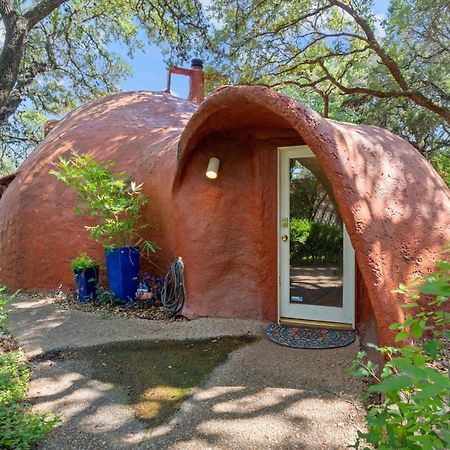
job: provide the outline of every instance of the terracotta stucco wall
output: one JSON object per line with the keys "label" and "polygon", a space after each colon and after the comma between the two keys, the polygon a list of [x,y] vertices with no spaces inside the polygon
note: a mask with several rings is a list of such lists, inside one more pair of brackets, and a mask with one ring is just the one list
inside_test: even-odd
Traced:
{"label": "terracotta stucco wall", "polygon": [[142,235],[156,242],[161,249],[152,258],[152,270],[162,274],[177,252],[173,247],[174,236],[171,186],[176,166],[176,146],[181,132],[196,107],[190,103],[165,94],[137,92],[133,93],[123,93],[104,98],[72,112],[53,129],[22,166],[20,172],[7,188],[0,200],[0,283],[12,288],[51,290],[61,285],[64,290],[74,286],[70,265],[71,260],[83,250],[104,261],[103,248],[89,238],[84,226],[89,223],[86,218],[75,215],[73,208],[77,201],[75,193],[48,173],[60,155],[68,156],[73,148],[81,153],[88,152],[98,159],[115,161],[117,171],[124,171],[137,181],[145,183],[143,193],[150,197],[151,201],[143,212],[143,220],[148,226]]}
{"label": "terracotta stucco wall", "polygon": [[[204,143],[194,157],[188,169],[182,191],[176,194],[175,198],[179,220],[183,227],[183,234],[178,247],[185,260],[188,300],[185,313],[192,316],[205,315],[231,317],[261,317],[262,300],[260,296],[260,269],[262,248],[261,221],[262,206],[256,172],[257,149],[248,143],[244,147],[238,139],[218,137]],[[221,169],[219,179],[212,181],[204,176],[212,149],[217,158],[226,157],[227,163]]]}
{"label": "terracotta stucco wall", "polygon": [[[95,158],[114,160],[119,168],[144,185],[144,192],[151,200],[142,217],[149,226],[144,235],[159,244],[160,250],[152,259],[154,270],[162,273],[170,260],[180,255],[185,258],[188,295],[187,314],[274,318],[276,310],[276,146],[304,143],[312,149],[331,183],[338,207],[355,249],[362,281],[358,286],[358,321],[369,319],[373,311],[381,344],[392,340],[389,324],[402,318],[402,311],[392,290],[413,276],[431,271],[444,243],[450,240],[450,192],[428,162],[403,140],[377,127],[351,125],[327,120],[295,101],[263,87],[226,87],[207,97],[198,110],[191,103],[160,93],[124,93],[105,98],[74,111],[59,123],[36,149],[0,198],[0,283],[13,288],[46,290],[73,285],[70,261],[82,249],[102,258],[102,248],[88,239],[84,226],[87,220],[74,215],[75,195],[48,173],[59,155],[67,155],[72,147],[81,152],[90,152]],[[215,185],[204,177],[208,158],[213,155],[221,158],[220,176]]]}
{"label": "terracotta stucco wall", "polygon": [[389,132],[376,127],[341,123],[325,119],[310,109],[287,97],[263,87],[249,87],[237,86],[223,88],[207,98],[190,120],[181,138],[178,155],[178,172],[174,189],[181,189],[185,181],[185,174],[203,139],[225,130],[229,132],[250,126],[264,128],[271,124],[287,126],[298,133],[315,154],[332,186],[341,216],[349,233],[376,323],[381,343],[390,343],[393,339],[393,333],[389,328],[390,323],[403,320],[403,311],[399,305],[401,299],[392,292],[399,284],[420,274],[430,272],[444,244],[450,240],[450,192],[431,166],[415,149],[406,142]]}
{"label": "terracotta stucco wall", "polygon": [[[183,236],[178,247],[185,261],[188,298],[184,313],[189,316],[253,317],[276,321],[278,304],[277,255],[277,150],[280,145],[302,145],[303,141],[300,136],[282,137],[283,131],[266,129],[264,136],[259,136],[258,129],[214,134],[199,143],[187,167],[183,182],[175,197],[180,221],[183,225]],[[361,277],[357,277],[357,324],[369,321],[373,316]],[[212,155],[222,160],[218,178],[212,181],[204,176],[208,161]]]}

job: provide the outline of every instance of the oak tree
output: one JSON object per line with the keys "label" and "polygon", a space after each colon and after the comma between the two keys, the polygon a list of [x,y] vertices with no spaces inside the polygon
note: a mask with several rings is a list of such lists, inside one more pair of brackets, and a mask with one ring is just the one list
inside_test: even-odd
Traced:
{"label": "oak tree", "polygon": [[43,123],[49,118],[68,111],[82,103],[116,90],[118,81],[131,71],[122,57],[111,48],[124,48],[131,56],[136,49],[143,48],[145,40],[163,45],[182,56],[189,52],[194,31],[200,32],[201,5],[199,0],[182,0],[174,2],[170,0],[0,0],[0,161],[19,162],[41,138]]}
{"label": "oak tree", "polygon": [[409,141],[422,152],[448,147],[450,117],[448,92],[450,59],[449,49],[450,27],[450,11],[446,0],[391,0],[389,9],[383,16],[375,13],[372,0],[295,0],[287,2],[282,0],[216,0],[208,11],[212,25],[209,35],[208,46],[213,55],[211,59],[220,72],[227,75],[231,83],[264,84],[287,93],[311,105],[326,117],[357,122],[371,123],[390,129]]}

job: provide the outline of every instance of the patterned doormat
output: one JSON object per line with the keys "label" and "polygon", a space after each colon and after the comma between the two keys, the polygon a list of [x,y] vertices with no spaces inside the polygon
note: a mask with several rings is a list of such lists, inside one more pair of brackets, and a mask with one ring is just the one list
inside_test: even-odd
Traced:
{"label": "patterned doormat", "polygon": [[355,339],[355,332],[351,330],[338,330],[324,329],[302,328],[274,324],[270,324],[266,330],[266,334],[269,339],[274,342],[281,345],[294,348],[313,349],[325,349],[349,346]]}

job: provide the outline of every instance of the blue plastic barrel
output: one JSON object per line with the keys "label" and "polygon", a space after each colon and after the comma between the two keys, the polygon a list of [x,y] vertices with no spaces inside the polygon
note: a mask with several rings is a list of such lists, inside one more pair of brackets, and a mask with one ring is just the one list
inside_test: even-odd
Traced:
{"label": "blue plastic barrel", "polygon": [[136,292],[138,283],[139,265],[139,249],[136,247],[122,247],[118,248],[111,248],[105,249],[107,272],[108,272],[109,288],[117,299],[124,303],[135,301]]}
{"label": "blue plastic barrel", "polygon": [[77,290],[78,300],[80,303],[84,303],[88,301],[96,298],[96,291],[98,283],[99,268],[89,268],[84,270],[74,272]]}

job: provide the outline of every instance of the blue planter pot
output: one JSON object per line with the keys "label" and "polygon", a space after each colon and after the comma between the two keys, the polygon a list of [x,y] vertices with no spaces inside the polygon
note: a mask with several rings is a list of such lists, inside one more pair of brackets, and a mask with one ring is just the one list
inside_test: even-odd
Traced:
{"label": "blue planter pot", "polygon": [[123,247],[117,248],[105,249],[107,272],[108,272],[109,288],[118,300],[124,303],[135,301],[136,292],[138,283],[139,265],[139,259],[140,255],[137,247]]}
{"label": "blue planter pot", "polygon": [[84,303],[88,301],[96,298],[96,291],[98,284],[99,269],[96,267],[94,268],[90,268],[80,271],[74,272],[77,290],[78,300],[80,303]]}

